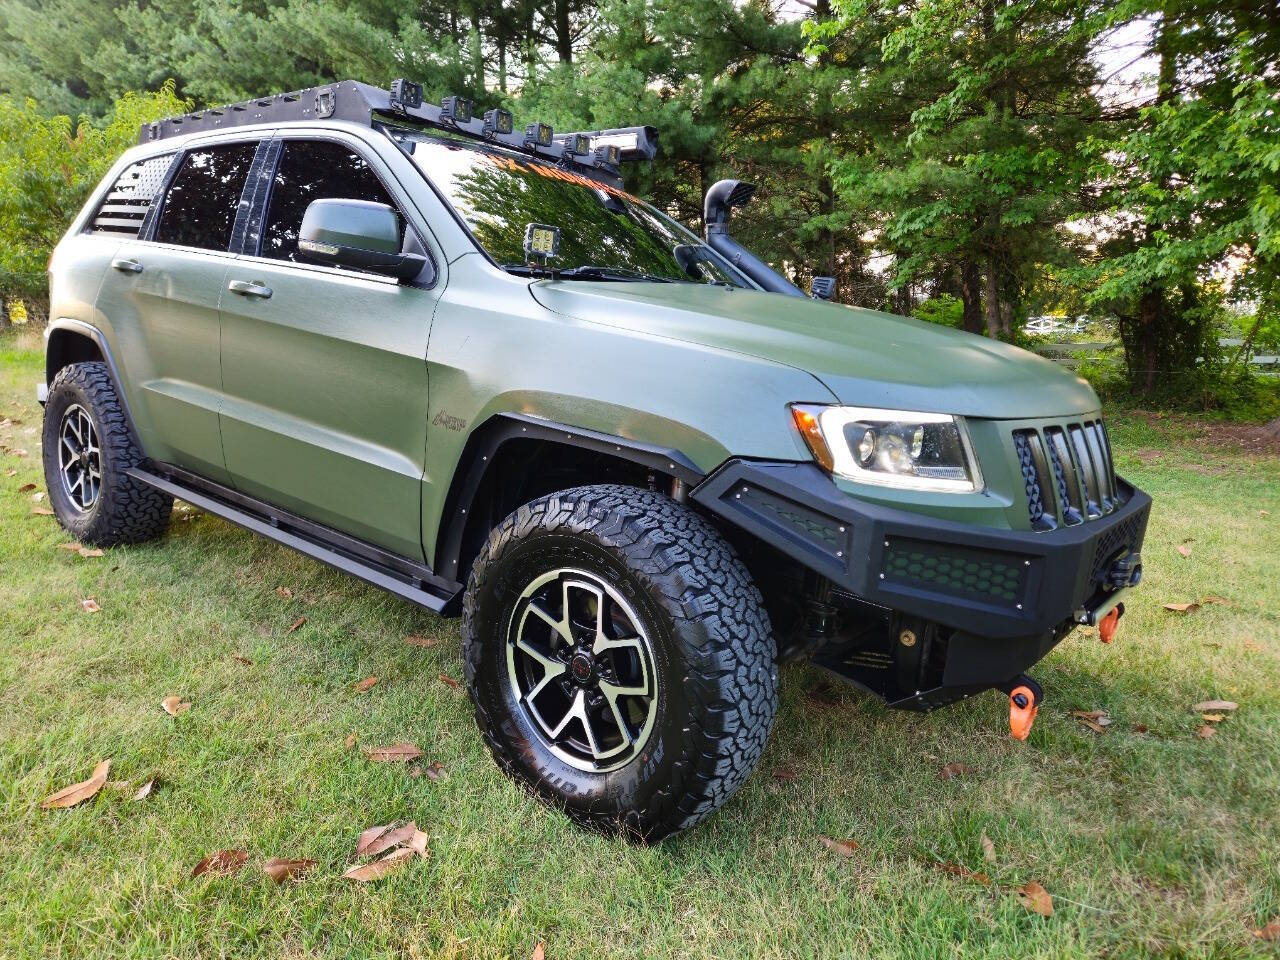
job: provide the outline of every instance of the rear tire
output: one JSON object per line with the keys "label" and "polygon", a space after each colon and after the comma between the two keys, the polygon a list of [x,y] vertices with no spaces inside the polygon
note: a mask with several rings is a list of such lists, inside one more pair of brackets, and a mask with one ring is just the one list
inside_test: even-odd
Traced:
{"label": "rear tire", "polygon": [[770,624],[759,593],[734,550],[705,519],[661,494],[624,486],[600,485],[565,490],[520,507],[494,530],[474,563],[464,599],[463,642],[466,675],[479,727],[502,770],[584,826],[651,842],[700,822],[728,800],[758,764],[777,708],[778,676]]}
{"label": "rear tire", "polygon": [[174,499],[128,476],[127,471],[144,459],[134,440],[108,368],[101,362],[83,362],[62,367],[50,386],[44,413],[42,456],[49,501],[58,521],[78,542],[103,547],[142,542],[159,537],[167,527]]}

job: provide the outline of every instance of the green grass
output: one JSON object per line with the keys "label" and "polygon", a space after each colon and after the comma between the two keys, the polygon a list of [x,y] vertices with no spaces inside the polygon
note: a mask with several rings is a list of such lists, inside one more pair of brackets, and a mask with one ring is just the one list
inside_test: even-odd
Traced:
{"label": "green grass", "polygon": [[[1028,743],[1008,739],[1005,700],[995,693],[925,716],[894,712],[801,666],[784,668],[781,713],[760,771],[722,812],[694,831],[650,849],[583,833],[502,778],[483,748],[464,695],[436,678],[461,675],[458,627],[201,513],[179,512],[163,541],[87,559],[57,547],[68,539],[18,486],[41,481],[34,386],[39,377],[38,337],[0,339],[0,413],[22,421],[0,431],[0,445],[28,449],[29,456],[0,455],[0,956],[292,956],[527,957],[541,940],[549,957],[1105,957],[1275,955],[1250,933],[1280,913],[1280,463],[1186,444],[1180,426],[1134,417],[1113,423],[1119,468],[1157,500],[1145,552],[1147,578],[1113,646],[1073,636],[1034,671],[1048,697]],[[367,887],[339,879],[363,827],[411,817],[431,833],[431,857]],[[40,800],[110,756],[113,780],[162,779],[161,789],[141,803],[115,788],[72,810],[41,811]],[[366,745],[414,740],[450,774],[437,783],[343,746],[352,732]],[[209,852],[239,846],[252,855],[239,875],[191,879],[191,867]],[[258,868],[270,856],[313,858],[320,865],[299,883],[277,887]],[[1189,704],[1219,696],[1242,704],[1207,741]],[[1023,909],[1013,891],[1035,879],[1057,898],[1049,920]],[[1069,715],[1072,709],[1108,709],[1115,723],[1099,736]],[[1159,606],[1212,594],[1230,600],[1182,617]],[[857,840],[857,854],[843,860],[819,844],[819,835]],[[950,863],[991,874],[990,887],[936,869]],[[190,699],[193,709],[175,720],[159,708],[170,693]],[[958,761],[973,772],[943,782],[939,768]],[[439,639],[430,649],[405,643],[410,632]],[[351,690],[368,673],[381,679],[366,695]],[[997,863],[984,862],[981,835],[993,841]],[[770,774],[784,765],[797,773],[789,783]],[[99,601],[101,613],[81,612],[84,597]]]}

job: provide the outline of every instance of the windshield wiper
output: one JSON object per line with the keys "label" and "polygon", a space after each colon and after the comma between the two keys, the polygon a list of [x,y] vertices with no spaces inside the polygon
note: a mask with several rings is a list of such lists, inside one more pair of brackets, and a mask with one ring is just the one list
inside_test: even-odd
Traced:
{"label": "windshield wiper", "polygon": [[556,271],[557,275],[561,277],[580,278],[585,279],[596,278],[612,280],[641,281],[647,281],[667,283],[676,282],[670,278],[645,273],[624,268],[595,265],[581,265]]}

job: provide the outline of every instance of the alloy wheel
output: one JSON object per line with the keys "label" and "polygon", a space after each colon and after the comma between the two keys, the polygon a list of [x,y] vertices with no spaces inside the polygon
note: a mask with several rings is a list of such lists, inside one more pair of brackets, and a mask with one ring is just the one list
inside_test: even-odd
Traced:
{"label": "alloy wheel", "polygon": [[99,496],[102,480],[102,458],[98,438],[90,414],[80,404],[71,404],[64,413],[59,429],[58,462],[63,491],[74,508],[81,512],[87,512],[93,508]]}

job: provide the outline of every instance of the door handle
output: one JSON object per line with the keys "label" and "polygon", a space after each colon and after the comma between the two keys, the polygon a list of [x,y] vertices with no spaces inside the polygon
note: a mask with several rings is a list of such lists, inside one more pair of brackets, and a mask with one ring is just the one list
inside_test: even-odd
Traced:
{"label": "door handle", "polygon": [[129,273],[139,273],[144,269],[142,264],[138,260],[131,258],[116,258],[111,261],[111,266],[117,270]]}
{"label": "door handle", "polygon": [[228,284],[228,290],[241,295],[269,299],[273,292],[271,288],[255,281],[232,280]]}

